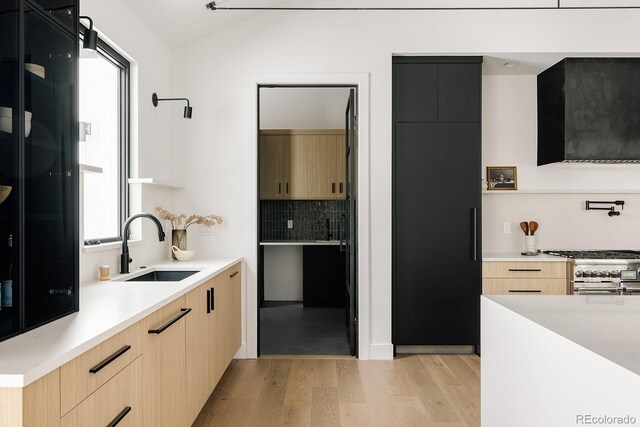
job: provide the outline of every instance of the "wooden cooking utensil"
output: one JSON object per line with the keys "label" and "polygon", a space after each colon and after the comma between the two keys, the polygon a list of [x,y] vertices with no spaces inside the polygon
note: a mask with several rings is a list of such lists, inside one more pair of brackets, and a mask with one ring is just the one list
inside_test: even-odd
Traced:
{"label": "wooden cooking utensil", "polygon": [[539,224],[535,221],[530,221],[529,224],[530,234],[533,236],[537,230],[539,226]]}
{"label": "wooden cooking utensil", "polygon": [[520,226],[525,235],[529,235],[529,227],[527,223],[526,222],[522,222],[521,221]]}

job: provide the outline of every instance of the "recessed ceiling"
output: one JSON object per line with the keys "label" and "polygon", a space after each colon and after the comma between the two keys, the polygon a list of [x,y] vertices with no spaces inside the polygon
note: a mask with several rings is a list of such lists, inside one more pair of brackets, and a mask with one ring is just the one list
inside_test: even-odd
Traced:
{"label": "recessed ceiling", "polygon": [[[483,75],[536,75],[565,58],[570,57],[639,57],[640,53],[605,53],[601,52],[595,53],[591,52],[579,53],[547,52],[541,53],[490,53],[484,54],[483,71]],[[518,66],[509,68],[504,66],[505,63],[513,63],[518,62]]]}

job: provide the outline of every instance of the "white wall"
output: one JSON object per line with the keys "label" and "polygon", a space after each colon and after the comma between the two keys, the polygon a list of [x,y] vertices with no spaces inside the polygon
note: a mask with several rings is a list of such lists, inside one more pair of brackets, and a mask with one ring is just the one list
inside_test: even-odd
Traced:
{"label": "white wall", "polygon": [[[385,354],[371,352],[373,357],[390,357],[391,329],[391,202],[392,180],[391,60],[394,53],[433,54],[483,54],[491,52],[587,52],[640,51],[640,11],[454,11],[420,12],[318,12],[261,14],[202,39],[181,47],[173,52],[173,66],[175,89],[191,96],[196,112],[184,138],[189,146],[187,160],[193,172],[186,179],[187,189],[176,196],[178,203],[196,209],[215,206],[227,219],[214,244],[196,237],[193,241],[195,249],[206,255],[249,255],[255,252],[255,241],[252,245],[246,237],[254,227],[247,200],[255,195],[245,193],[255,174],[246,169],[248,145],[252,138],[248,131],[255,109],[248,103],[255,88],[249,84],[251,73],[370,73],[370,121],[360,126],[367,126],[370,134],[370,203],[368,207],[370,224],[371,283],[360,284],[370,287],[371,330],[370,335],[372,346],[386,346]],[[250,275],[255,275],[255,264],[251,262],[247,265]]]}
{"label": "white wall", "polygon": [[[536,220],[540,225],[537,242],[540,249],[640,249],[640,194],[607,194],[613,190],[640,193],[640,165],[553,164],[537,167],[537,123],[536,76],[483,76],[483,166],[518,166],[518,193],[506,193],[496,192],[483,194],[483,247],[485,252],[523,251],[524,242],[523,235],[518,225],[521,220]],[[585,200],[624,200],[626,204],[621,216],[612,218],[604,212],[585,211]],[[511,234],[503,234],[503,225],[506,221],[511,224]],[[539,190],[565,194],[529,194],[525,192]]]}
{"label": "white wall", "polygon": [[266,301],[303,301],[303,246],[276,246],[264,246],[264,297]]}
{"label": "white wall", "polygon": [[262,88],[260,94],[260,129],[341,129],[345,127],[345,113],[350,91],[346,88]]}
{"label": "white wall", "polygon": [[[92,16],[96,29],[131,61],[131,173],[133,177],[153,177],[169,181],[178,180],[177,171],[181,170],[181,156],[177,156],[171,136],[173,131],[172,118],[182,116],[181,106],[169,104],[154,108],[151,102],[151,94],[156,91],[162,96],[170,93],[170,51],[135,13],[121,0],[82,0],[81,5],[81,15]],[[151,222],[144,220],[134,228],[135,237],[139,238],[141,227],[143,241],[141,245],[131,247],[132,269],[168,258],[170,251],[170,231],[165,227],[168,238],[164,245],[158,242],[155,227]],[[174,207],[174,190],[166,188],[131,185],[131,214],[143,211],[153,212],[156,206]],[[113,274],[118,272],[120,248],[116,247],[105,251],[86,253],[81,249],[81,266],[80,277],[81,283],[97,279],[99,265],[111,265]]]}

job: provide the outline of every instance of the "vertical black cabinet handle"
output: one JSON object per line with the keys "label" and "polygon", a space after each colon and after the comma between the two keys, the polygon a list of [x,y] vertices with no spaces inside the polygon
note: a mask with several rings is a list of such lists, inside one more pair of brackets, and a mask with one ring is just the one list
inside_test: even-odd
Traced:
{"label": "vertical black cabinet handle", "polygon": [[286,186],[286,194],[289,194],[289,184],[287,181]]}
{"label": "vertical black cabinet handle", "polygon": [[339,191],[341,195],[343,192],[343,184],[341,181],[339,184]]}
{"label": "vertical black cabinet handle", "polygon": [[239,271],[236,271],[233,273],[228,277],[232,278],[239,274]]}
{"label": "vertical black cabinet handle", "polygon": [[280,183],[278,183],[278,193],[281,194],[282,192],[282,188],[281,190],[282,184]]}
{"label": "vertical black cabinet handle", "polygon": [[331,187],[332,191],[331,189],[332,193],[336,194],[334,193],[336,193],[336,183],[334,182],[332,182]]}
{"label": "vertical black cabinet handle", "polygon": [[115,360],[131,349],[131,345],[126,345],[120,349],[98,364],[90,369],[89,372],[93,374],[97,373],[108,365]]}
{"label": "vertical black cabinet handle", "polygon": [[211,310],[214,311],[215,311],[215,288],[211,288],[210,298],[210,302]]}
{"label": "vertical black cabinet handle", "polygon": [[477,261],[477,208],[472,208],[471,211],[471,261]]}
{"label": "vertical black cabinet handle", "polygon": [[114,427],[121,422],[131,410],[132,408],[128,406],[127,406],[106,426],[109,427]]}
{"label": "vertical black cabinet handle", "polygon": [[207,290],[207,313],[208,315],[211,311],[211,290]]}

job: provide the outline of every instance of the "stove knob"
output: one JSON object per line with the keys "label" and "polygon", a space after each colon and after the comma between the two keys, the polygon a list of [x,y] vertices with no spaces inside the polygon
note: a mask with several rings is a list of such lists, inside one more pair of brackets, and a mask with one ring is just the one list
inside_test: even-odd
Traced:
{"label": "stove knob", "polygon": [[612,277],[612,271],[602,271],[601,273],[601,277],[605,277],[608,278]]}
{"label": "stove knob", "polygon": [[583,277],[583,276],[585,272],[581,271],[576,271],[575,274],[575,276],[579,278]]}
{"label": "stove knob", "polygon": [[621,277],[621,271],[619,270],[615,270],[610,273],[612,273],[611,277],[617,278]]}
{"label": "stove knob", "polygon": [[596,271],[594,275],[596,277],[606,277],[606,271],[602,270],[598,271]]}
{"label": "stove knob", "polygon": [[583,273],[583,277],[593,277],[593,272],[589,270],[585,270]]}

